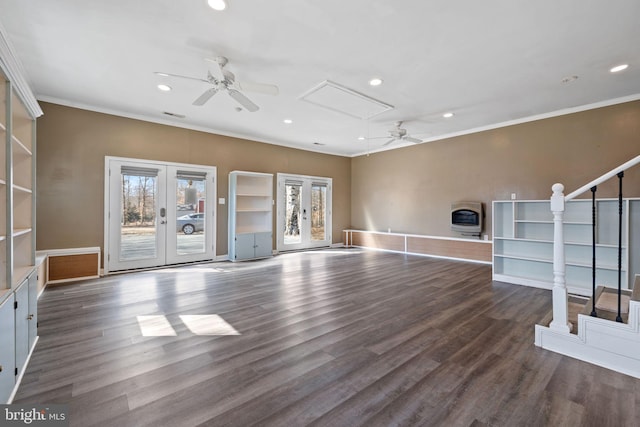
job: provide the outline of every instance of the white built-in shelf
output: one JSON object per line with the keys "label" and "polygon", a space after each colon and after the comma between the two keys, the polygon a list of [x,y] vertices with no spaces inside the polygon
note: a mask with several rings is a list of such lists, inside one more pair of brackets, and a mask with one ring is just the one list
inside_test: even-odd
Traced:
{"label": "white built-in shelf", "polygon": [[32,194],[32,190],[28,188],[18,185],[14,184],[13,187],[14,191],[22,192],[28,194]]}
{"label": "white built-in shelf", "polygon": [[16,137],[12,135],[12,140],[14,144],[14,146],[18,149],[14,150],[14,154],[19,154],[28,156],[32,156],[32,154],[31,150]]}
{"label": "white built-in shelf", "polygon": [[[508,201],[493,201],[493,279],[524,285],[551,288],[553,284],[553,244],[554,224],[548,200]],[[592,272],[592,207],[591,200],[571,200],[565,204],[564,226],[566,279],[570,292],[587,295],[591,292]],[[617,284],[618,264],[618,199],[598,199],[596,203],[597,209],[596,232],[596,283],[606,285]],[[640,216],[640,203],[630,204],[630,199],[624,199],[623,219],[621,272],[623,288],[628,288],[633,275],[640,273],[640,262],[633,261],[633,255],[639,253],[640,248],[632,248],[640,240],[629,235],[630,223],[634,216]],[[630,206],[636,206],[634,211]]]}
{"label": "white built-in shelf", "polygon": [[16,228],[15,230],[14,228],[12,235],[14,238],[17,237],[21,236],[26,235],[32,232],[32,229],[30,228]]}
{"label": "white built-in shelf", "polygon": [[229,229],[228,234],[229,238],[228,249],[229,259],[234,261],[272,256],[273,246],[272,238],[273,224],[273,175],[264,173],[234,171],[229,174]]}

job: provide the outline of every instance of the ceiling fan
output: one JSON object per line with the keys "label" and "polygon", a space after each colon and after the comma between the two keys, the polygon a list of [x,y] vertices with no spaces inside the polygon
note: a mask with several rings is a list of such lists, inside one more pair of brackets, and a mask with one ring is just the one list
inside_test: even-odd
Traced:
{"label": "ceiling fan", "polygon": [[390,136],[386,137],[381,137],[371,138],[369,139],[391,138],[382,145],[386,146],[396,141],[406,141],[414,143],[422,143],[423,141],[419,139],[412,137],[408,134],[406,129],[402,128],[403,121],[396,121],[394,127],[388,131]]}
{"label": "ceiling fan", "polygon": [[162,72],[155,72],[161,76],[166,76],[186,79],[200,81],[210,84],[212,86],[194,100],[192,104],[196,106],[202,106],[208,101],[217,93],[221,91],[225,91],[237,102],[248,111],[253,112],[260,110],[258,106],[240,91],[246,91],[272,95],[276,95],[280,92],[276,85],[250,82],[241,82],[236,80],[235,76],[232,72],[225,68],[228,62],[227,57],[219,56],[212,59],[205,58],[206,61],[217,63],[223,78],[216,77],[208,69],[206,78],[199,78]]}

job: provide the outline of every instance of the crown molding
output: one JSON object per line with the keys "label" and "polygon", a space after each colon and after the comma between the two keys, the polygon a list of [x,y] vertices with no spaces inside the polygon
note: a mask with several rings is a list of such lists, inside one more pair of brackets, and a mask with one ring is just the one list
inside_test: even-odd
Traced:
{"label": "crown molding", "polygon": [[26,75],[23,66],[15,52],[4,28],[0,22],[0,70],[11,84],[14,90],[25,105],[26,108],[33,118],[40,117],[43,113],[25,77]]}

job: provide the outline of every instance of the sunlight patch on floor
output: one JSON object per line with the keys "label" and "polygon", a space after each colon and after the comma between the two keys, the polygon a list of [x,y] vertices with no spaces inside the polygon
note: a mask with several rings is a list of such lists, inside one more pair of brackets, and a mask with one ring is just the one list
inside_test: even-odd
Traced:
{"label": "sunlight patch on floor", "polygon": [[147,337],[170,336],[177,336],[176,332],[168,320],[165,315],[148,315],[146,316],[137,316],[138,323],[140,327],[142,335]]}
{"label": "sunlight patch on floor", "polygon": [[221,317],[218,315],[213,314],[211,315],[179,315],[180,318],[190,331],[197,335],[240,335],[240,333]]}
{"label": "sunlight patch on floor", "polygon": [[[238,331],[220,316],[215,314],[207,315],[179,315],[180,319],[190,332],[196,335],[221,336],[242,335]],[[177,336],[177,333],[165,315],[148,315],[144,316],[137,316],[137,320],[143,337],[158,337]]]}

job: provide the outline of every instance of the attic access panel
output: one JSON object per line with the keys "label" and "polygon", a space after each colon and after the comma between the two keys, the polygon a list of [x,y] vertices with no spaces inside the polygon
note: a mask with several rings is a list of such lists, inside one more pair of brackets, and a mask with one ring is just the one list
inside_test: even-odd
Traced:
{"label": "attic access panel", "polygon": [[385,103],[333,82],[325,80],[301,96],[300,99],[315,105],[359,119],[368,119],[394,108],[392,105]]}

